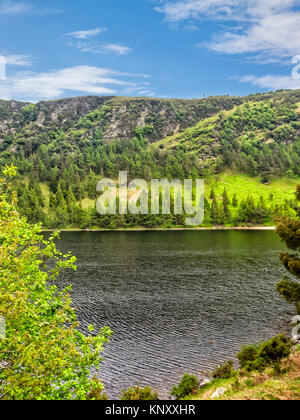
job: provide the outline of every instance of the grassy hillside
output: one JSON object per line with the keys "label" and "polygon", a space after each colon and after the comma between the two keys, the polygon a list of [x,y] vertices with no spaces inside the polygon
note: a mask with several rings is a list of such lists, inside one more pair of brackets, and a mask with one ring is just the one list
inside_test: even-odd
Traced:
{"label": "grassy hillside", "polygon": [[[295,195],[296,185],[300,183],[300,179],[283,178],[273,179],[267,184],[262,184],[259,177],[255,178],[245,175],[235,174],[228,171],[216,176],[214,176],[206,180],[205,187],[205,196],[208,202],[212,202],[210,195],[212,190],[214,190],[219,205],[222,205],[224,188],[226,190],[230,201],[229,208],[232,219],[223,225],[230,227],[236,226],[255,225],[256,223],[234,223],[234,220],[238,217],[239,207],[232,206],[232,199],[235,194],[241,202],[245,200],[250,196],[258,203],[263,198],[267,208],[273,211],[277,205],[280,208],[282,213],[288,214],[294,216],[293,210],[288,207],[284,210],[286,202],[294,201]],[[52,211],[49,206],[50,202],[50,189],[48,185],[41,183],[40,186],[44,202],[43,210],[48,216]],[[77,201],[77,205],[81,207],[84,211],[93,212],[95,207],[96,200],[86,197],[80,201]],[[166,217],[159,226],[147,226],[152,227],[168,228],[173,227],[183,227],[183,225],[170,224],[169,220]],[[274,221],[270,214],[258,225],[265,226],[274,226]],[[206,219],[202,227],[211,227],[215,224],[209,218],[208,213]],[[70,224],[61,227],[69,228],[78,227]],[[120,224],[119,228],[133,227],[134,225],[127,226]],[[98,229],[99,225],[95,224],[88,227]],[[148,227],[146,226],[135,224],[136,227]],[[101,226],[104,228],[110,226]],[[26,181],[28,186],[29,180]]]}
{"label": "grassy hillside", "polygon": [[[225,188],[230,200],[229,208],[233,219],[238,215],[238,207],[234,207],[232,204],[232,198],[235,193],[238,198],[239,202],[246,200],[250,195],[257,203],[263,197],[267,207],[278,206],[284,206],[286,202],[294,201],[295,196],[296,185],[300,183],[300,178],[289,178],[285,177],[281,178],[271,178],[267,184],[262,184],[260,177],[252,177],[245,175],[232,173],[228,171],[217,176],[208,179],[206,183],[206,197],[209,201],[210,191],[213,189],[217,197],[218,202],[222,202],[222,195]],[[266,226],[274,226],[274,220],[270,218],[261,223]],[[294,215],[292,211],[287,210],[287,214]],[[228,226],[233,225],[229,223]]]}
{"label": "grassy hillside", "polygon": [[293,173],[299,175],[300,155],[299,141],[300,135],[300,116],[299,111],[300,93],[289,96],[289,102],[286,97],[274,96],[271,100],[258,102],[249,101],[229,111],[223,111],[210,118],[202,120],[195,126],[188,129],[181,133],[168,137],[157,142],[152,146],[168,153],[174,153],[178,150],[182,150],[192,156],[196,156],[201,162],[203,169],[208,168],[218,171],[222,167],[230,167],[237,171],[253,175],[262,174],[269,176],[277,174],[282,175],[284,170],[288,173]]}
{"label": "grassy hillside", "polygon": [[[251,374],[247,374],[239,370],[235,377],[227,380],[215,380],[203,387],[197,395],[190,396],[185,399],[190,400],[278,400],[300,400],[300,345],[298,347],[289,358],[282,363],[280,367],[282,371],[279,373],[270,368],[261,373],[255,372]],[[212,398],[215,392],[222,388],[226,391],[219,397]]]}
{"label": "grassy hillside", "polygon": [[[191,179],[204,178],[207,184],[205,225],[241,225],[274,224],[274,218],[280,214],[293,214],[293,192],[300,179],[300,90],[255,95],[239,98],[229,96],[206,98],[198,100],[169,100],[134,98],[96,97],[74,98],[31,104],[24,104],[11,101],[0,101],[0,167],[12,163],[19,168],[20,176],[16,186],[20,199],[19,203],[20,209],[32,222],[41,221],[47,227],[60,227],[73,226],[86,228],[95,227],[167,227],[184,226],[183,217],[120,217],[100,218],[93,208],[96,198],[95,186],[98,180],[103,177],[117,179],[120,170],[127,171],[130,179]],[[216,197],[210,196],[212,187]]]}

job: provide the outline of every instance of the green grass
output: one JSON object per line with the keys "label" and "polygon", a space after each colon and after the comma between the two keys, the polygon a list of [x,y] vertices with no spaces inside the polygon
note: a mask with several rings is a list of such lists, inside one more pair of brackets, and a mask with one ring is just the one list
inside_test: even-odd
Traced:
{"label": "green grass", "polygon": [[258,200],[262,196],[266,202],[273,203],[268,200],[271,193],[275,196],[273,202],[276,204],[283,204],[286,200],[290,200],[295,198],[296,185],[300,183],[300,178],[281,178],[272,179],[268,185],[262,184],[259,178],[255,178],[244,175],[229,173],[231,172],[226,172],[216,177],[206,180],[206,195],[210,195],[211,188],[214,188],[216,194],[220,199],[225,187],[230,199],[236,194],[239,202],[247,198],[249,195]]}
{"label": "green grass", "polygon": [[[295,197],[296,184],[300,184],[300,178],[283,178],[270,180],[270,184],[266,185],[261,183],[260,178],[256,178],[245,175],[237,174],[230,172],[224,172],[224,173],[206,180],[205,181],[205,197],[209,200],[212,187],[215,192],[218,201],[221,202],[224,189],[225,187],[231,203],[234,195],[236,193],[239,204],[249,196],[252,196],[257,203],[262,195],[268,208],[276,204],[280,205],[284,204],[286,200],[293,200]],[[49,204],[49,198],[50,192],[49,187],[45,184],[40,184],[41,189],[45,200],[45,210],[48,214]],[[86,197],[81,201],[82,207],[85,210],[95,207],[95,200]],[[233,218],[236,216],[238,209],[230,205],[229,207]],[[265,222],[265,226],[274,226],[274,222],[270,220]],[[273,193],[273,200],[270,200],[270,194]],[[169,226],[163,226],[160,228],[169,228]]]}
{"label": "green grass", "polygon": [[[268,185],[262,184],[260,178],[256,178],[245,175],[238,174],[234,174],[230,172],[225,172],[216,177],[206,180],[205,189],[205,194],[208,199],[212,188],[213,188],[218,200],[222,201],[222,195],[225,187],[230,200],[231,202],[235,193],[239,203],[244,200],[249,196],[252,196],[255,201],[259,201],[261,196],[263,197],[266,203],[267,207],[278,204],[279,205],[284,204],[286,200],[295,200],[295,195],[296,185],[300,183],[300,178],[281,178],[272,179]],[[237,209],[230,205],[230,210],[233,216],[235,216]],[[270,201],[270,194],[273,194],[274,198]],[[268,223],[265,225],[274,225],[274,223]]]}
{"label": "green grass", "polygon": [[299,346],[287,360],[283,361],[281,365],[282,373],[277,373],[271,368],[266,369],[263,373],[256,372],[247,374],[241,370],[237,371],[235,377],[227,380],[215,380],[200,389],[196,395],[187,397],[184,400],[210,400],[215,391],[221,388],[225,388],[226,392],[217,400],[300,400],[300,350]]}
{"label": "green grass", "polygon": [[194,142],[196,141],[198,146],[199,141],[204,139],[205,135],[214,129],[214,125],[218,119],[218,115],[206,119],[200,122],[195,126],[187,129],[182,133],[178,133],[168,137],[156,142],[149,147],[156,149],[162,147],[165,149],[171,149],[176,147],[180,143],[187,145],[189,148],[194,147]]}

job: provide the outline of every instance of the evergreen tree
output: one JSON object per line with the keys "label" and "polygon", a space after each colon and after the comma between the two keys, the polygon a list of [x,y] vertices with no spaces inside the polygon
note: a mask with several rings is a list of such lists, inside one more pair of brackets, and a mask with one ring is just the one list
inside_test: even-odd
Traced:
{"label": "evergreen tree", "polygon": [[222,197],[223,197],[223,202],[225,208],[225,206],[228,207],[230,203],[226,189],[225,187]]}
{"label": "evergreen tree", "polygon": [[66,211],[67,207],[67,205],[64,196],[61,186],[61,182],[60,184],[59,182],[56,196],[57,202],[57,207],[65,211]]}
{"label": "evergreen tree", "polygon": [[[277,226],[277,232],[282,240],[294,253],[280,253],[280,260],[289,273],[294,276],[297,280],[292,280],[288,277],[286,277],[278,284],[277,289],[280,294],[290,303],[295,304],[298,313],[300,316],[300,285],[299,281],[300,277],[300,219],[298,215],[297,219],[283,218],[280,221]],[[296,194],[298,202],[300,200],[300,189],[298,185]]]}
{"label": "evergreen tree", "polygon": [[223,203],[223,211],[225,223],[229,223],[231,220],[231,215],[228,203],[226,200]]}
{"label": "evergreen tree", "polygon": [[220,205],[219,207],[218,205],[218,218],[217,220],[219,225],[225,225],[226,222],[226,218],[224,209],[224,205]]}
{"label": "evergreen tree", "polygon": [[234,207],[238,207],[238,201],[237,196],[238,195],[234,194],[232,202],[232,206]]}
{"label": "evergreen tree", "polygon": [[216,195],[215,194],[214,189],[212,189],[210,194],[210,198],[211,200],[215,200],[216,199]]}
{"label": "evergreen tree", "polygon": [[219,215],[219,209],[218,204],[216,198],[214,198],[211,207],[211,219],[214,224],[216,224],[218,223]]}

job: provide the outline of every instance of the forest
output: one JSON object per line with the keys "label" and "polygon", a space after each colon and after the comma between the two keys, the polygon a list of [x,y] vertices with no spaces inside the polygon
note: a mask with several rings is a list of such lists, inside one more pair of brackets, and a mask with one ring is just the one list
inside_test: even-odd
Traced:
{"label": "forest", "polygon": [[[29,222],[41,222],[45,228],[106,228],[110,229],[140,227],[149,228],[168,228],[184,226],[185,215],[114,215],[100,216],[95,209],[97,181],[105,177],[116,180],[120,171],[127,171],[130,179],[205,179],[206,185],[204,226],[217,226],[274,225],[277,215],[293,216],[295,212],[295,203],[292,192],[300,177],[300,91],[281,91],[274,93],[254,95],[245,98],[227,97],[215,97],[189,101],[136,99],[132,98],[78,98],[34,104],[0,102],[0,166],[13,163],[20,172],[15,187],[18,194],[20,212],[28,217]],[[235,187],[226,185],[226,178],[236,175]],[[249,187],[240,185],[240,176],[247,176]],[[281,189],[273,188],[273,182],[282,181]],[[250,185],[254,179],[257,187],[251,190]],[[249,188],[249,195],[244,193]]]}

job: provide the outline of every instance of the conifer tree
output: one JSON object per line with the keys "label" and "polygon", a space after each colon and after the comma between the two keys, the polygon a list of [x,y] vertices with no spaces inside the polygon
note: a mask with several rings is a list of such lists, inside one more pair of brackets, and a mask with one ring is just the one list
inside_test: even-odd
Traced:
{"label": "conifer tree", "polygon": [[228,203],[226,200],[223,203],[223,210],[225,223],[229,223],[231,220],[231,214]]}
{"label": "conifer tree", "polygon": [[218,223],[219,214],[219,210],[218,205],[216,198],[214,198],[212,203],[211,210],[211,219],[214,224]]}
{"label": "conifer tree", "polygon": [[[293,280],[286,276],[277,286],[278,292],[290,303],[295,304],[298,313],[300,316],[300,239],[300,218],[298,213],[297,219],[283,218],[281,219],[277,226],[277,232],[282,240],[294,253],[280,253],[280,260],[289,273],[297,279]],[[300,201],[300,188],[298,185],[296,194],[297,200]]]}
{"label": "conifer tree", "polygon": [[67,208],[67,207],[63,192],[62,193],[61,182],[60,184],[59,182],[56,196],[57,202],[57,206],[61,209],[65,211]]}
{"label": "conifer tree", "polygon": [[225,187],[222,197],[223,195],[223,199],[224,207],[228,207],[228,206],[230,203],[226,189]]}
{"label": "conifer tree", "polygon": [[218,224],[221,225],[225,225],[226,221],[226,218],[224,209],[224,205],[220,205],[219,207],[218,205]]}
{"label": "conifer tree", "polygon": [[237,196],[238,195],[234,194],[232,202],[233,207],[238,207],[238,201]]}

